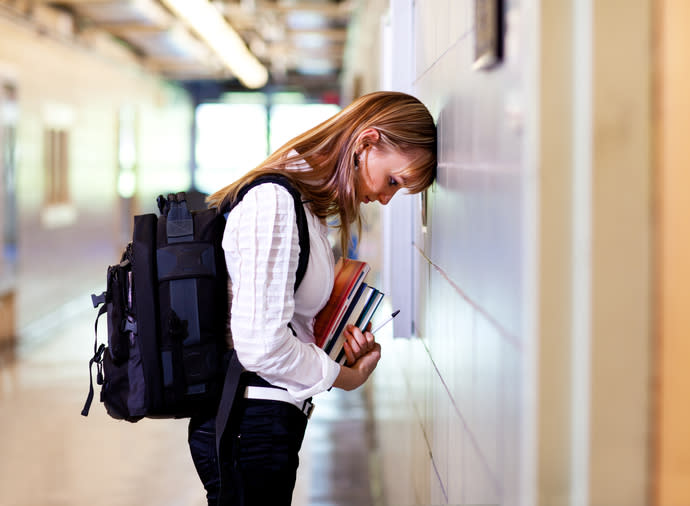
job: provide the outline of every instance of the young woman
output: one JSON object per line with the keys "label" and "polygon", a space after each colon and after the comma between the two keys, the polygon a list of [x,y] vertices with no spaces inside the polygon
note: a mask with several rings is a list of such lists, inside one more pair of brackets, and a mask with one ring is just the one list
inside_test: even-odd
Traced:
{"label": "young woman", "polygon": [[[230,484],[232,499],[222,499],[225,504],[270,506],[290,505],[307,416],[300,407],[313,396],[332,387],[351,390],[365,383],[379,361],[381,350],[372,333],[350,326],[346,331],[347,366],[340,366],[314,344],[313,320],[330,295],[334,277],[334,258],[327,236],[326,219],[337,218],[342,251],[347,251],[353,225],[361,229],[360,205],[376,201],[385,205],[401,187],[412,193],[423,191],[434,181],[436,163],[436,130],[432,117],[422,103],[410,95],[394,92],[375,92],[359,98],[336,115],[285,144],[254,170],[209,197],[209,204],[220,209],[235,199],[241,188],[262,175],[279,173],[287,177],[301,195],[309,227],[310,251],[307,268],[298,290],[294,291],[299,252],[298,234],[294,200],[284,187],[270,183],[254,186],[228,216],[223,242],[230,282],[230,343],[248,373],[233,408],[231,447],[224,454],[223,468],[232,469],[233,479]],[[218,504],[219,474],[216,459],[213,418],[197,417],[190,422],[189,441],[195,464],[206,489],[209,505]],[[247,386],[261,386],[261,398],[254,398]]]}

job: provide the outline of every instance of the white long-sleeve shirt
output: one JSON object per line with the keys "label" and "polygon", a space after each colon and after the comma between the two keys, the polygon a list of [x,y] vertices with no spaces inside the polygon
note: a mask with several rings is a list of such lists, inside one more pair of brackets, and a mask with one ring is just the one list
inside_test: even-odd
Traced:
{"label": "white long-sleeve shirt", "polygon": [[[314,317],[327,301],[333,286],[334,270],[334,258],[327,236],[327,227],[305,205],[310,237],[310,256],[305,276],[296,294],[294,289],[299,253],[298,230],[293,198],[284,187],[274,184],[263,184],[251,189],[229,215],[222,242],[230,279],[231,332],[232,342],[240,361],[246,369],[255,372],[273,385],[284,387],[297,400],[306,399],[331,387],[339,372],[339,365],[314,344],[313,329]],[[293,335],[288,323],[295,329],[297,336]]]}

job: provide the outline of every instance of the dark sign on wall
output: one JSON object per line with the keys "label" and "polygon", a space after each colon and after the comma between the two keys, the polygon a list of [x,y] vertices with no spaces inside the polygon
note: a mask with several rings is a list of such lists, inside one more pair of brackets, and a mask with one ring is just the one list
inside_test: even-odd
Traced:
{"label": "dark sign on wall", "polygon": [[474,69],[487,69],[493,67],[501,61],[503,54],[503,4],[502,0],[475,0],[475,48]]}

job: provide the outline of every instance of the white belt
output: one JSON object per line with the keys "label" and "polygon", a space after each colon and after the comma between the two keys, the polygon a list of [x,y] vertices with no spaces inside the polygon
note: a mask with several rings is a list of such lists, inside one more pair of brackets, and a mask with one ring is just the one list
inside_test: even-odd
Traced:
{"label": "white belt", "polygon": [[247,386],[244,393],[244,397],[251,399],[272,400],[279,401],[291,404],[295,406],[309,418],[314,408],[314,404],[310,400],[298,401],[292,398],[287,391],[279,388],[252,386]]}

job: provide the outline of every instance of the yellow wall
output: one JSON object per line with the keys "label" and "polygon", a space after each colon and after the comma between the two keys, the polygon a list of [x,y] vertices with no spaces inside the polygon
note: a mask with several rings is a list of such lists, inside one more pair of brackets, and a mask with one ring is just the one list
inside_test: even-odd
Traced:
{"label": "yellow wall", "polygon": [[657,319],[657,391],[655,445],[656,459],[654,500],[657,506],[690,504],[690,382],[690,311],[688,307],[690,300],[690,147],[688,143],[690,128],[690,95],[687,90],[690,79],[690,61],[687,56],[690,45],[690,4],[684,0],[664,0],[659,6],[656,20],[657,48],[657,84],[655,96],[657,103],[655,123],[658,132],[656,157],[657,167],[657,237],[658,254],[656,259],[658,304]]}

